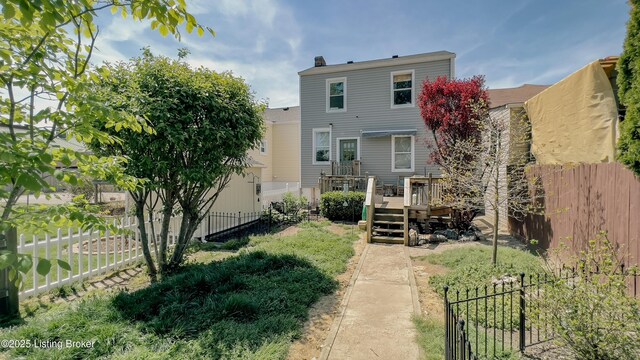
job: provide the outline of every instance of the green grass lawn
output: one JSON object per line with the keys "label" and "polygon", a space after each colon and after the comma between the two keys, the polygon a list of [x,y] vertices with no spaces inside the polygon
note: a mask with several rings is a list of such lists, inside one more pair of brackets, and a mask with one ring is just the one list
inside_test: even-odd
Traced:
{"label": "green grass lawn", "polygon": [[522,272],[526,274],[537,274],[542,272],[542,262],[539,257],[525,251],[503,246],[499,247],[497,266],[492,266],[491,261],[491,246],[485,245],[448,250],[438,254],[429,255],[424,258],[431,263],[444,266],[449,270],[446,274],[430,277],[430,284],[439,294],[443,294],[443,289],[446,284],[449,288],[449,292],[453,293],[457,290],[462,292],[477,287],[491,286],[491,280],[507,275],[516,276]]}
{"label": "green grass lawn", "polygon": [[193,260],[178,273],[150,286],[134,292],[89,296],[68,305],[58,306],[25,319],[25,323],[15,328],[0,330],[0,339],[78,340],[95,341],[93,348],[33,349],[2,349],[10,357],[26,357],[36,359],[60,358],[167,359],[285,359],[292,340],[300,336],[310,307],[322,296],[335,291],[337,287],[335,276],[345,270],[347,261],[354,253],[353,246],[358,234],[335,235],[327,229],[327,224],[305,224],[297,234],[289,236],[274,235],[251,237],[247,245],[233,256],[226,256],[230,252],[205,248],[192,255]]}
{"label": "green grass lawn", "polygon": [[[492,249],[491,245],[477,244],[477,246],[450,249],[440,253],[415,258],[420,260],[445,267],[447,271],[443,274],[432,275],[429,279],[429,286],[442,297],[445,285],[449,286],[449,298],[455,300],[457,290],[461,300],[467,296],[466,290],[470,289],[469,296],[474,298],[476,287],[482,296],[486,285],[490,294],[493,290],[492,280],[506,275],[517,276],[521,271],[528,275],[542,272],[542,259],[526,251],[502,246],[498,248],[498,263],[495,267],[490,262]],[[493,328],[502,329],[514,329],[518,327],[517,306],[517,293],[513,298],[506,296],[503,308],[502,297],[494,304],[491,297],[487,303],[479,302],[477,312],[475,306],[470,306],[467,319],[466,308],[458,309],[459,313],[464,314],[467,321],[467,330],[475,352],[476,334],[478,338],[478,355],[495,353],[497,359],[514,359],[516,355],[507,350],[511,343],[507,336],[504,345],[499,338],[493,343]],[[444,359],[444,319],[429,317],[416,317],[413,322],[418,332],[418,343],[422,348],[427,360]],[[488,344],[486,350],[484,346],[485,333],[484,328],[490,329],[487,333]],[[497,291],[501,291],[501,286],[497,286]],[[478,324],[478,331],[474,328]]]}

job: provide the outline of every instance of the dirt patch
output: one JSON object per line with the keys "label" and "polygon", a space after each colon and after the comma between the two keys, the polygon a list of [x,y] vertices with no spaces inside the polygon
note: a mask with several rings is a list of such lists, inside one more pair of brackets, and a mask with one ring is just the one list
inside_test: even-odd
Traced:
{"label": "dirt patch", "polygon": [[430,254],[440,253],[447,250],[467,247],[478,246],[479,242],[452,242],[448,243],[430,244],[410,248],[410,254],[420,302],[422,315],[429,318],[437,319],[444,322],[444,308],[443,299],[429,284],[429,280],[432,276],[444,274],[449,270],[445,267],[440,265],[431,264],[428,260],[421,258]]}
{"label": "dirt patch", "polygon": [[283,237],[288,236],[292,236],[297,234],[300,230],[301,229],[297,226],[290,226],[285,229],[277,233],[276,232],[276,236],[281,236]]}
{"label": "dirt patch", "polygon": [[[335,318],[338,312],[340,303],[344,295],[366,245],[363,233],[360,237],[354,244],[355,255],[349,261],[347,265],[347,270],[336,278],[339,283],[339,289],[334,293],[323,297],[311,307],[309,314],[309,318],[305,324],[302,335],[299,339],[295,340],[289,350],[287,359],[292,360],[309,360],[318,358],[322,350],[323,344],[329,332]],[[329,230],[338,235],[346,234],[346,230],[338,225],[333,224],[329,226]]]}
{"label": "dirt patch", "polygon": [[347,230],[343,227],[337,224],[332,223],[328,228],[329,230],[337,235],[341,236],[345,234]]}
{"label": "dirt patch", "polygon": [[430,276],[443,274],[447,272],[446,268],[442,266],[429,263],[427,260],[417,259],[413,258],[412,261],[413,269],[418,290],[422,315],[426,317],[441,319],[444,319],[443,299],[432,288],[429,284]]}

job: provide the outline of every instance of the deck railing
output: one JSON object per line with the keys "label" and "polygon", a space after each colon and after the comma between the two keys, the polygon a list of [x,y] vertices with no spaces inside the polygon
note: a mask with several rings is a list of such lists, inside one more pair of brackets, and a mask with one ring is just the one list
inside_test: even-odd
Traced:
{"label": "deck railing", "polygon": [[323,193],[330,191],[340,191],[344,190],[345,185],[348,191],[357,191],[362,192],[366,191],[367,187],[367,176],[330,175],[320,174],[319,183],[320,192]]}
{"label": "deck railing", "polygon": [[443,191],[444,187],[441,178],[437,178],[430,175],[425,177],[412,176],[414,177],[405,178],[405,189],[404,193],[405,203],[406,206],[421,205],[438,205],[443,203]]}
{"label": "deck railing", "polygon": [[360,167],[361,163],[360,160],[355,160],[353,161],[331,161],[331,175],[339,175],[356,176],[360,176]]}

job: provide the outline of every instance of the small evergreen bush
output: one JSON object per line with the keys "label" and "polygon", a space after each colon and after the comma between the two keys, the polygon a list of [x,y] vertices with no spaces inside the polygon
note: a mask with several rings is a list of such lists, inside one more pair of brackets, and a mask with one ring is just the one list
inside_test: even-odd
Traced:
{"label": "small evergreen bush", "polygon": [[365,193],[361,192],[349,192],[345,193],[341,191],[326,192],[321,196],[320,203],[321,214],[328,219],[334,221],[338,220],[349,221],[356,221],[360,219],[365,198]]}

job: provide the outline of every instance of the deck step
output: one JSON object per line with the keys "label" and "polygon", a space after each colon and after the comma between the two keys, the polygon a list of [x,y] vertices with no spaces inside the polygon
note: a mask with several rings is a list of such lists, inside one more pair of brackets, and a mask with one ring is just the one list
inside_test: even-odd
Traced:
{"label": "deck step", "polygon": [[402,221],[405,219],[404,218],[403,214],[390,214],[392,213],[385,214],[375,213],[374,216],[374,220],[393,220]]}
{"label": "deck step", "polygon": [[401,221],[397,221],[381,220],[374,220],[373,222],[374,226],[379,225],[391,225],[402,226],[405,224]]}
{"label": "deck step", "polygon": [[398,229],[380,228],[375,228],[374,227],[373,232],[386,233],[391,233],[404,235],[404,229]]}
{"label": "deck step", "polygon": [[402,215],[403,213],[403,209],[389,208],[376,208],[375,211],[376,214],[398,214]]}
{"label": "deck step", "polygon": [[370,240],[374,243],[378,243],[397,244],[404,244],[404,239],[401,237],[381,236],[372,236]]}

